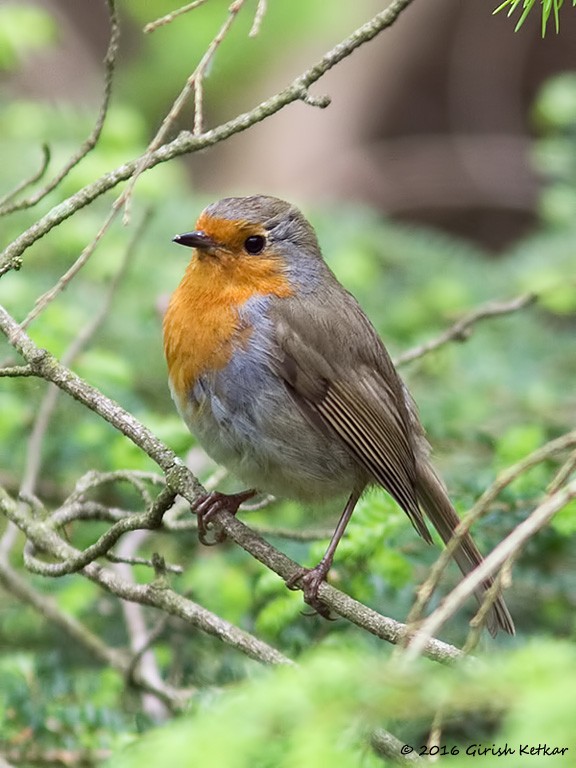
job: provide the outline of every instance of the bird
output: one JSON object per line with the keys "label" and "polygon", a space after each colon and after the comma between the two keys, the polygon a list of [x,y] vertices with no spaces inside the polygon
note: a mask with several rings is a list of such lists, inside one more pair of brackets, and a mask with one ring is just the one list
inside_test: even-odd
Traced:
{"label": "bird", "polygon": [[[215,491],[199,498],[193,509],[198,517],[199,534],[204,543],[209,518],[223,508],[235,515],[242,503],[261,492],[310,504],[348,498],[323,559],[313,568],[302,568],[287,584],[302,589],[305,601],[323,615],[328,614],[317,593],[332,565],[336,549],[360,497],[368,487],[381,486],[404,511],[421,538],[432,544],[424,513],[447,545],[460,520],[430,459],[430,449],[415,404],[374,327],[354,297],[339,282],[324,259],[314,229],[296,206],[272,196],[227,197],[205,207],[192,231],[174,236],[173,241],[194,251],[180,283],[170,298],[162,326],[171,395],[183,420],[210,457],[234,474],[248,489],[228,495]],[[452,554],[464,576],[482,563],[482,555],[467,532]],[[502,597],[498,596],[487,614],[486,625],[493,636],[500,629],[514,635],[514,623]],[[494,581],[488,577],[475,593],[479,603]]]}

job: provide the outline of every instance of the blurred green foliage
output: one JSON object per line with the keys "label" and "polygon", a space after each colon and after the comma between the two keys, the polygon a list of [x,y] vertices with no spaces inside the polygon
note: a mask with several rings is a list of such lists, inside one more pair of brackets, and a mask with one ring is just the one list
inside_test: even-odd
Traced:
{"label": "blurred green foliage", "polygon": [[535,143],[533,153],[535,166],[546,178],[548,182],[541,198],[541,212],[544,220],[552,226],[564,227],[573,225],[576,218],[576,72],[566,72],[549,79],[541,90],[534,106],[534,119],[536,126],[540,131],[540,138]]}
{"label": "blurred green foliage", "polygon": [[[269,72],[273,63],[293,58],[293,46],[311,40],[336,40],[351,28],[351,20],[357,11],[357,4],[342,4],[336,13],[326,14],[324,4],[300,0],[290,0],[290,3],[269,3],[263,20],[262,35],[248,36],[254,19],[255,2],[239,15],[227,37],[227,44],[220,47],[209,71],[206,104],[211,121],[222,122],[249,106],[243,100],[247,85],[258,88],[255,73]],[[193,11],[189,18],[192,23],[170,23],[145,36],[143,43],[147,64],[146,88],[142,88],[141,54],[120,74],[119,86],[124,100],[138,106],[149,118],[158,119],[170,105],[173,95],[165,86],[166,82],[183,83],[195,67],[226,17],[229,0],[211,0]],[[174,10],[174,3],[169,0],[154,0],[144,3],[137,0],[127,0],[121,7],[126,20],[139,30],[155,19]],[[180,55],[166,56],[167,50],[177,51]],[[298,74],[300,64],[294,63],[297,68],[293,74]]]}
{"label": "blurred green foliage", "polygon": [[[385,661],[379,653],[364,654],[341,648],[306,654],[299,669],[276,669],[254,681],[240,685],[188,717],[148,735],[108,763],[121,768],[135,768],[144,762],[151,768],[169,765],[179,768],[192,768],[200,763],[207,768],[317,768],[320,764],[351,768],[396,764],[372,755],[366,746],[372,729],[386,727],[399,733],[415,754],[426,754],[426,733],[422,724],[430,721],[438,710],[442,711],[442,746],[448,755],[439,765],[492,767],[498,748],[511,750],[500,758],[509,765],[522,766],[531,758],[536,765],[557,768],[572,766],[575,744],[572,715],[576,704],[575,651],[568,643],[541,642],[491,658],[490,664],[454,669],[433,667],[425,662],[409,670]],[[526,757],[526,749],[542,747],[559,750],[551,756]]]}
{"label": "blurred green foliage", "polygon": [[[171,620],[153,647],[163,674],[177,684],[196,690],[190,716],[140,741],[137,733],[151,725],[139,710],[140,699],[113,670],[106,670],[10,593],[0,596],[0,746],[16,746],[29,739],[44,748],[115,749],[135,739],[136,746],[112,764],[239,766],[376,765],[365,744],[369,726],[385,726],[415,746],[422,743],[437,705],[449,713],[449,744],[544,742],[573,749],[574,650],[556,639],[527,645],[530,634],[574,638],[574,596],[576,592],[576,507],[573,503],[529,545],[516,567],[509,602],[520,633],[508,654],[491,654],[489,668],[446,670],[424,663],[415,671],[395,675],[389,648],[348,624],[301,616],[302,598],[242,551],[226,543],[211,550],[199,546],[193,533],[149,537],[140,555],[157,552],[186,569],[170,583],[225,619],[261,636],[303,663],[302,669],[266,672],[218,641]],[[576,407],[576,225],[575,80],[570,76],[546,87],[534,108],[542,136],[535,144],[535,159],[549,180],[543,195],[541,228],[497,258],[474,245],[434,231],[394,223],[365,208],[307,209],[334,272],[360,300],[394,355],[431,337],[481,302],[535,290],[541,297],[536,307],[480,324],[465,344],[454,343],[403,369],[458,509],[465,510],[502,469],[574,426]],[[169,242],[173,234],[189,226],[207,201],[189,186],[184,166],[170,162],[139,179],[131,228],[114,225],[81,273],[29,329],[34,340],[60,356],[98,311],[139,223],[147,223],[105,323],[72,368],[131,411],[182,456],[194,444],[169,401],[161,343],[161,310],[184,269],[186,254]],[[418,540],[407,519],[382,492],[374,491],[361,501],[337,554],[332,580],[363,602],[402,620],[407,616],[417,585],[439,552]],[[162,55],[162,47],[189,49],[188,29],[176,24],[151,36],[158,47],[146,70],[150,88],[141,89],[142,60],[131,61],[97,149],[34,209],[2,218],[1,242],[7,243],[64,197],[143,150],[150,130],[145,115],[157,109],[158,82],[180,82],[190,62]],[[62,395],[43,448],[39,495],[49,508],[61,501],[87,470],[153,469],[151,462],[105,423]],[[15,99],[5,88],[0,89],[0,156],[2,195],[35,170],[41,155],[32,148],[50,143],[53,169],[60,166],[90,131],[93,116],[70,106]],[[114,196],[108,194],[39,241],[26,254],[23,270],[6,275],[0,283],[0,301],[20,320],[73,262],[97,232]],[[0,380],[0,483],[17,494],[25,463],[28,436],[47,388],[33,379]],[[293,37],[318,30],[321,5],[299,2],[300,16],[270,3],[267,34],[251,42],[243,28],[233,40],[243,65],[230,52],[218,57],[210,83],[216,94],[265,59],[281,28],[287,49]],[[33,579],[36,590],[53,596],[63,612],[82,621],[111,646],[125,647],[128,642],[118,602],[78,576],[52,581]],[[535,507],[557,467],[548,463],[523,476],[502,495],[490,515],[477,526],[477,540],[484,551],[493,546]],[[4,7],[1,13],[31,13],[10,51],[10,26],[0,23],[0,67],[14,67],[25,50],[55,38],[52,19],[33,7]],[[252,525],[330,529],[337,509],[310,520],[311,511],[288,502],[246,516]],[[271,541],[297,560],[310,565],[319,559],[327,541],[301,542],[271,535]],[[194,46],[200,50],[214,31],[216,5],[208,3],[196,17]],[[144,4],[133,1],[122,9],[140,24],[173,7],[171,2]],[[103,502],[139,509],[139,499],[129,487],[115,485],[97,497]],[[83,523],[68,532],[78,546],[88,546],[104,526]],[[444,638],[461,643],[469,614],[463,614],[445,629]],[[138,85],[146,97],[137,107],[123,96]],[[0,359],[18,361],[2,340]],[[444,591],[457,577],[453,569],[443,585]],[[142,567],[136,575],[147,582],[152,576]],[[465,761],[462,755],[449,757],[452,767]],[[12,559],[19,570],[21,541]]]}
{"label": "blurred green foliage", "polygon": [[56,24],[54,19],[42,9],[34,5],[14,2],[3,3],[0,9],[0,71],[13,69],[26,55],[37,50],[41,50],[56,39]]}

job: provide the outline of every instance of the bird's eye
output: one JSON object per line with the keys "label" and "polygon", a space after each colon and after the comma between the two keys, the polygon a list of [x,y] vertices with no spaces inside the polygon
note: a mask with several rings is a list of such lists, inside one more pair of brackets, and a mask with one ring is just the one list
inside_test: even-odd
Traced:
{"label": "bird's eye", "polygon": [[256,255],[262,252],[266,243],[265,237],[260,235],[252,235],[247,238],[244,243],[244,247],[247,253],[252,255]]}

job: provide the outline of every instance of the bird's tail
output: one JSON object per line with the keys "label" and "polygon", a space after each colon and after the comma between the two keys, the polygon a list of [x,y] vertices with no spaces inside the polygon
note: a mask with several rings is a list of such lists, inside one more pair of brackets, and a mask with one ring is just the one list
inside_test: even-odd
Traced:
{"label": "bird's tail", "polygon": [[[450,501],[442,483],[429,463],[423,459],[418,463],[417,496],[428,517],[446,544],[451,540],[455,529],[461,521]],[[463,574],[466,575],[477,567],[484,559],[470,535],[466,534],[454,552],[453,557]],[[515,634],[514,622],[503,599],[500,595],[492,606],[487,618],[487,627],[493,637],[500,628],[511,635]],[[493,578],[487,578],[475,592],[476,599],[482,603],[486,590],[490,588],[493,583]]]}

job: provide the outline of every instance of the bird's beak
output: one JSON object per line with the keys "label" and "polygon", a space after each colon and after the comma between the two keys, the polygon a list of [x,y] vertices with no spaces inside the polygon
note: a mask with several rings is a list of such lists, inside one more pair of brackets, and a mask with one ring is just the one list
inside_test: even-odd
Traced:
{"label": "bird's beak", "polygon": [[213,248],[218,244],[208,235],[204,232],[200,230],[177,235],[172,240],[176,243],[185,246],[202,250],[207,251]]}

